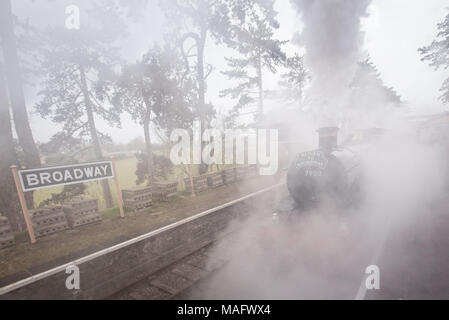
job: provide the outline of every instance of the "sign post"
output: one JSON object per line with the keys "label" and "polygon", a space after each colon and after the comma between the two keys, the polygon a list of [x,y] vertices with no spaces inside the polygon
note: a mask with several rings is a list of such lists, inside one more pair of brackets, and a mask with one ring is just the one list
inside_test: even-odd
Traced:
{"label": "sign post", "polygon": [[114,178],[115,182],[118,203],[120,210],[120,216],[124,218],[123,204],[119,188],[114,161],[101,161],[89,163],[81,163],[69,165],[20,170],[15,166],[10,167],[12,171],[22,209],[25,219],[29,235],[32,243],[36,242],[31,220],[29,214],[25,201],[24,192],[63,185],[67,185],[101,180]]}
{"label": "sign post", "polygon": [[15,164],[10,167],[11,169],[13,174],[14,180],[18,194],[22,210],[31,242],[35,244],[36,240],[34,232],[29,214],[23,191],[22,186],[19,179],[18,168]]}
{"label": "sign post", "polygon": [[117,195],[117,201],[119,206],[120,212],[120,217],[123,218],[124,218],[123,202],[122,199],[120,190],[119,185],[116,169],[115,160],[114,158],[111,158],[113,170],[114,172],[114,178]]}

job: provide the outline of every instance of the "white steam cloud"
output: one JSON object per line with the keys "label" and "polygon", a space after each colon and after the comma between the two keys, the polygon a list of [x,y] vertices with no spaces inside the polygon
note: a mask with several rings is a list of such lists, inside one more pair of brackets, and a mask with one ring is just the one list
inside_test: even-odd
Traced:
{"label": "white steam cloud", "polygon": [[306,48],[305,63],[312,76],[311,87],[308,92],[309,104],[313,111],[318,111],[322,125],[337,125],[341,117],[340,113],[346,102],[349,89],[349,84],[353,78],[357,64],[362,58],[363,54],[361,48],[363,43],[364,35],[360,27],[362,18],[367,16],[367,9],[371,0],[349,0],[345,1],[325,0],[292,0],[293,5],[301,16],[304,23],[304,27],[301,33],[300,44]]}
{"label": "white steam cloud", "polygon": [[[364,281],[365,271],[368,266],[374,264],[379,266],[381,287],[405,285],[399,281],[404,272],[418,268],[417,273],[422,272],[423,265],[410,265],[407,258],[416,254],[413,239],[417,224],[424,220],[430,220],[445,211],[441,205],[446,191],[447,171],[445,163],[446,155],[439,144],[430,145],[417,139],[414,130],[403,127],[401,131],[387,133],[383,139],[359,151],[362,197],[358,205],[347,208],[337,208],[330,202],[308,211],[294,212],[291,219],[277,224],[271,222],[269,212],[265,209],[256,210],[233,238],[234,247],[220,248],[217,255],[231,257],[230,262],[202,286],[200,298],[223,299],[354,299]],[[393,255],[389,253],[391,248],[399,242],[405,241],[406,245]],[[429,238],[433,231],[427,230]]]}

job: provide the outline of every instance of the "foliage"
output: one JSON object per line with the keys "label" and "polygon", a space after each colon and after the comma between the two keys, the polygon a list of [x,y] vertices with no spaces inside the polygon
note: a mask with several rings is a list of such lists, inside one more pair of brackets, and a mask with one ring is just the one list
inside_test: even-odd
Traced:
{"label": "foliage", "polygon": [[[274,31],[279,28],[279,24],[276,18],[277,13],[273,7],[274,1],[242,1],[233,8],[232,22],[230,27],[231,33],[231,37],[227,43],[242,56],[238,58],[226,58],[229,69],[223,72],[229,79],[234,80],[238,82],[236,86],[221,91],[221,97],[228,96],[238,101],[233,109],[239,110],[245,106],[258,102],[259,112],[262,112],[263,104],[263,70],[265,69],[272,73],[276,73],[277,67],[284,64],[286,60],[286,56],[280,47],[287,42],[274,39]],[[254,96],[258,94],[258,99]]]}
{"label": "foliage", "polygon": [[173,1],[160,1],[160,5],[170,23],[170,31],[172,36],[179,44],[186,66],[191,72],[196,74],[198,98],[198,114],[203,120],[212,115],[213,111],[212,107],[204,102],[204,95],[207,88],[206,79],[213,70],[213,66],[204,62],[204,52],[206,41],[210,36],[217,44],[224,44],[239,51],[244,57],[240,59],[229,59],[230,68],[237,69],[227,72],[230,78],[244,80],[236,89],[241,91],[241,95],[232,90],[223,94],[241,96],[238,105],[244,105],[252,101],[248,92],[244,92],[247,87],[253,87],[255,82],[254,77],[239,72],[242,63],[249,65],[254,55],[253,48],[259,48],[262,67],[268,67],[272,72],[279,59],[285,58],[278,47],[283,43],[272,39],[274,29],[278,28],[279,24],[275,18],[276,14],[273,8],[273,0],[175,0]]}
{"label": "foliage", "polygon": [[197,97],[194,90],[194,83],[179,56],[179,52],[167,45],[162,48],[155,44],[141,59],[134,64],[129,64],[123,68],[123,71],[116,84],[112,104],[119,109],[126,110],[135,121],[142,125],[145,137],[146,153],[149,157],[145,161],[147,173],[150,179],[155,175],[155,163],[157,159],[153,159],[151,131],[151,125],[155,125],[156,129],[164,132],[165,136],[169,136],[168,132],[176,128],[187,127],[193,119],[194,109],[197,103]]}
{"label": "foliage", "polygon": [[218,42],[226,41],[230,36],[229,24],[230,24],[229,16],[230,8],[236,2],[233,0],[176,0],[168,1],[160,0],[159,4],[165,15],[170,22],[173,22],[170,27],[174,33],[178,33],[178,39],[182,39],[186,35],[197,37],[201,37],[203,33],[208,33]]}
{"label": "foliage", "polygon": [[[207,39],[210,36],[218,42],[224,42],[229,36],[229,11],[230,4],[234,1],[218,0],[174,0],[172,1],[159,1],[162,10],[170,23],[168,28],[169,36],[180,50],[187,72],[190,73],[195,80],[196,86],[193,88],[198,100],[194,109],[194,115],[202,121],[209,121],[214,114],[214,110],[211,104],[206,103],[205,96],[207,89],[207,79],[213,69],[212,65],[205,63],[205,48]],[[190,46],[187,50],[185,46]]]}
{"label": "foliage", "polygon": [[378,70],[368,57],[365,61],[359,62],[354,78],[350,85],[352,89],[350,97],[350,106],[360,109],[361,108],[365,109],[368,111],[381,107],[388,106],[393,106],[397,107],[401,105],[401,101],[400,97],[393,88],[385,86],[381,79]]}
{"label": "foliage", "polygon": [[[430,45],[423,47],[418,50],[422,56],[422,61],[429,61],[430,66],[434,67],[435,71],[440,68],[447,69],[449,66],[449,14],[447,14],[443,22],[442,22],[437,25],[438,31],[436,39],[432,41]],[[444,81],[440,90],[443,94],[439,98],[445,103],[449,103],[449,78],[446,78]]]}
{"label": "foliage", "polygon": [[[153,153],[152,157],[154,162],[153,171],[153,176],[157,179],[167,179],[168,175],[172,173],[173,169],[173,165],[169,158],[164,156]],[[140,184],[144,182],[149,180],[149,177],[147,169],[148,165],[148,161],[149,157],[144,153],[139,153],[135,155],[138,160],[135,173],[137,177],[136,184]]]}
{"label": "foliage", "polygon": [[302,105],[303,95],[303,90],[310,78],[308,73],[304,65],[303,57],[296,53],[292,56],[287,58],[284,65],[285,71],[281,74],[279,83],[280,89],[278,90],[266,90],[267,98],[282,100],[281,101],[286,105],[298,107]]}
{"label": "foliage", "polygon": [[80,183],[78,184],[65,185],[60,193],[52,193],[50,198],[47,199],[43,201],[39,204],[39,207],[42,207],[50,205],[61,204],[71,199],[76,196],[84,195],[86,191],[87,188],[85,184]]}
{"label": "foliage", "polygon": [[192,79],[186,71],[178,52],[167,45],[162,48],[155,44],[140,60],[133,64],[129,64],[124,67],[122,73],[117,82],[112,100],[113,105],[120,109],[127,111],[133,118],[141,124],[148,118],[161,129],[168,130],[179,127],[184,127],[192,121],[192,114],[194,106],[197,102],[196,96],[192,93],[194,88],[194,84]]}
{"label": "foliage", "polygon": [[125,143],[114,143],[106,144],[104,147],[105,150],[109,152],[120,152],[133,151],[137,151],[144,150],[145,148],[145,143],[142,137],[138,136],[130,140],[129,142]]}
{"label": "foliage", "polygon": [[[63,151],[74,150],[89,138],[92,139],[86,112],[86,104],[89,103],[93,112],[97,117],[107,121],[110,126],[120,126],[120,110],[109,106],[105,102],[110,96],[115,74],[114,69],[121,60],[113,53],[117,50],[111,47],[107,41],[110,37],[98,38],[95,31],[86,27],[76,31],[54,28],[48,28],[46,32],[46,41],[41,50],[43,59],[41,63],[41,67],[44,78],[39,94],[42,98],[36,106],[36,111],[44,118],[48,118],[62,126],[61,130],[52,137],[48,146],[54,152],[59,149]],[[83,88],[82,73],[84,73],[87,88]],[[98,132],[100,139],[109,139],[106,135]]]}
{"label": "foliage", "polygon": [[283,88],[282,92],[284,97],[287,101],[287,103],[299,105],[303,97],[303,89],[306,83],[309,79],[308,73],[304,66],[303,57],[295,53],[294,56],[288,58],[285,64],[287,71],[281,75],[281,80],[278,84]]}

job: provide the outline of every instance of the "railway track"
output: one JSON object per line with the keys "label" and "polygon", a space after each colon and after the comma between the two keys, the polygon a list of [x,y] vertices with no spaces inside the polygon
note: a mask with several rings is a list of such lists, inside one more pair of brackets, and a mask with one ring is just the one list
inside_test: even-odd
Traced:
{"label": "railway track", "polygon": [[[278,296],[271,293],[271,285],[279,285],[279,278],[283,278],[282,271],[253,277],[253,275],[240,271],[247,266],[251,269],[250,273],[257,274],[264,261],[271,267],[275,267],[279,263],[285,262],[285,273],[300,266],[292,262],[288,256],[272,256],[277,251],[282,251],[282,242],[276,241],[276,236],[279,239],[288,240],[284,233],[286,224],[279,225],[273,224],[267,211],[263,219],[247,221],[241,228],[237,228],[228,233],[224,234],[211,244],[134,284],[107,298],[117,300],[143,300],[192,299],[196,300],[209,299],[219,300],[236,299],[311,298],[306,295],[296,297],[296,293],[291,292],[284,296]],[[350,270],[340,270],[334,276],[343,278],[347,288],[337,296],[316,296],[312,298],[320,298],[353,299],[363,274],[365,263],[361,264]],[[248,296],[240,292],[252,287],[259,287],[260,293],[250,290]],[[262,255],[255,259],[252,251],[262,251]],[[286,292],[290,291],[291,283],[282,288]],[[297,258],[302,259],[300,252],[292,252]],[[230,284],[232,288],[229,292],[222,289]],[[266,281],[269,285],[260,287],[260,281]],[[342,283],[327,283],[331,287]],[[247,277],[252,279],[246,282],[241,280]],[[325,278],[330,275],[323,274],[319,277]],[[322,279],[315,279],[317,285]],[[300,280],[296,286],[301,287]]]}
{"label": "railway track", "polygon": [[[392,229],[389,221],[383,225],[382,234],[378,234],[376,242],[357,260],[353,259],[352,245],[357,243],[364,231],[347,236],[349,247],[338,247],[338,235],[331,233],[339,228],[332,222],[310,232],[317,239],[311,242],[307,230],[298,225],[290,226],[295,233],[284,237],[276,237],[276,229],[270,221],[271,206],[285,190],[283,183],[256,192],[164,227],[12,284],[0,289],[0,299],[109,299],[113,300],[134,299],[242,299],[276,298],[373,299],[446,298],[449,291],[449,260],[445,250],[449,244],[449,222],[443,206],[440,213],[421,217],[408,226],[395,222]],[[272,260],[286,261],[287,268],[281,269],[280,274],[299,267],[304,268],[317,262],[316,257],[335,256],[342,248],[350,261],[346,264],[327,258],[333,265],[322,270],[316,269],[317,273],[307,279],[309,287],[303,292],[291,292],[286,296],[278,296],[269,289],[241,296],[236,295],[231,291],[215,296],[215,289],[223,286],[235,276],[229,271],[254,262],[251,250],[261,240],[267,240],[263,249],[269,249],[251,270],[257,270],[261,264],[270,259],[270,255],[290,246],[295,250],[294,259],[288,255],[273,257]],[[77,265],[81,271],[81,290],[73,291],[65,289],[66,267]],[[381,276],[381,290],[367,290],[365,268],[373,264],[379,265]],[[249,225],[264,228],[268,223],[274,234],[257,235],[243,245],[241,235],[247,233]],[[291,283],[280,283],[278,278],[271,283],[287,290]],[[309,247],[290,245],[309,240]],[[246,223],[250,212],[258,218]],[[243,282],[240,287],[252,287],[250,282]],[[318,250],[315,256],[310,254],[309,249]],[[286,232],[285,225],[279,231],[278,235]],[[336,251],[327,250],[337,243]],[[315,285],[323,290],[314,292]],[[246,280],[243,272],[239,280]],[[270,247],[270,235],[274,241]],[[302,286],[300,281],[293,286]]]}
{"label": "railway track", "polygon": [[246,225],[250,223],[253,225],[262,225],[267,223],[271,223],[271,216],[272,210],[271,206],[258,207],[256,215],[250,222],[246,220],[242,220],[242,224],[239,222],[229,227],[223,232],[218,235],[215,240],[187,256],[135,283],[128,287],[123,289],[107,298],[111,300],[157,300],[186,299],[190,294],[190,290],[197,288],[199,284],[205,282],[228,263],[233,258],[232,254],[240,244],[237,234],[242,230],[241,225]]}
{"label": "railway track", "polygon": [[[281,241],[274,243],[275,251],[264,245],[263,249],[268,251],[261,258],[251,253],[251,248],[258,245],[252,244],[241,254],[237,254],[212,272],[171,298],[200,300],[205,299],[352,299],[360,300],[385,299],[447,299],[449,294],[449,257],[447,250],[449,243],[449,218],[446,204],[434,204],[433,212],[424,212],[414,217],[399,215],[395,217],[386,216],[382,221],[382,228],[371,233],[377,237],[367,246],[363,245],[359,251],[353,249],[366,235],[365,231],[356,234],[349,232],[349,245],[340,247],[336,246],[336,250],[328,249],[341,240],[326,227],[317,238],[327,251],[321,251],[319,242],[310,242],[310,237],[303,238],[304,242],[309,241],[307,247],[317,251],[310,256],[301,246],[294,246],[295,238],[289,237],[295,260],[287,254],[272,255],[283,250]],[[380,289],[368,288],[366,284],[367,277],[366,268],[374,265],[379,268]],[[264,263],[276,272],[261,272],[264,268]],[[251,272],[239,271],[244,267],[250,268]],[[330,235],[330,240],[326,243],[326,235]],[[294,278],[288,274],[297,272]],[[307,270],[308,263],[313,266]],[[298,232],[304,231],[298,227]],[[277,268],[283,262],[282,268]],[[323,264],[329,265],[323,268]]]}
{"label": "railway track", "polygon": [[[211,244],[163,269],[109,297],[110,300],[162,300],[182,298],[188,290],[200,282],[205,280],[226,264],[229,260],[221,255],[216,254],[215,244]],[[227,238],[220,241],[220,246],[234,246],[238,244],[232,240],[232,237],[228,234]]]}

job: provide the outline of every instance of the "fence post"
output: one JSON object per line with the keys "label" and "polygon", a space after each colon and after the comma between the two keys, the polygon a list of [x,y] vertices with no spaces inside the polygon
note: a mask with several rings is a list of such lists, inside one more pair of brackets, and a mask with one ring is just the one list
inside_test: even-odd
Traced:
{"label": "fence post", "polygon": [[15,164],[9,167],[11,169],[18,194],[20,203],[21,204],[22,212],[24,216],[31,243],[35,243],[37,241],[36,240],[34,232],[26,203],[22,186],[19,179],[18,168]]}
{"label": "fence post", "polygon": [[192,173],[192,164],[189,164],[189,173],[191,189],[191,197],[196,197],[194,190],[193,176]]}
{"label": "fence post", "polygon": [[120,212],[120,217],[123,218],[124,218],[123,202],[122,199],[120,190],[119,185],[116,168],[115,161],[116,160],[112,157],[111,159],[114,172],[114,178],[117,195],[117,201],[119,206]]}

